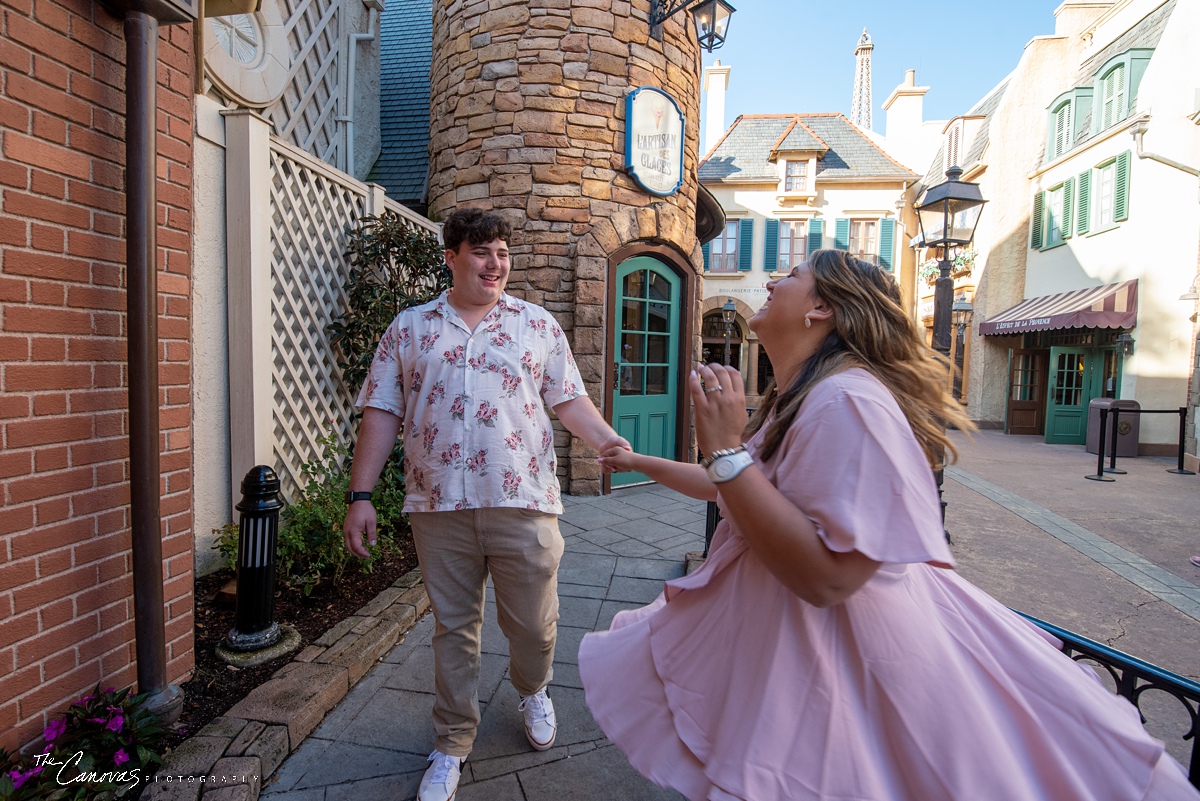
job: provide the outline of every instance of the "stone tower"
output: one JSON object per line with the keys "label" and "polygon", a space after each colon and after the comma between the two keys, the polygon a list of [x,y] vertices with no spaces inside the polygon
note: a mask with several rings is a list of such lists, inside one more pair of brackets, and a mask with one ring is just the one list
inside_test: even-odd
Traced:
{"label": "stone tower", "polygon": [[850,119],[856,126],[865,131],[872,130],[872,97],[871,74],[871,55],[874,47],[865,27],[855,50],[856,70]]}
{"label": "stone tower", "polygon": [[[628,368],[618,369],[615,344],[635,322],[621,316],[631,307],[616,279],[620,266],[640,257],[668,281],[677,333],[666,356],[672,374],[687,376],[686,366],[697,351],[702,252],[696,236],[700,52],[687,14],[676,14],[663,24],[661,40],[652,37],[648,22],[650,0],[440,0],[433,5],[429,214],[437,220],[455,208],[470,206],[498,210],[514,224],[509,292],[547,307],[566,331],[590,396],[605,417],[625,436],[618,384],[624,392],[625,375],[636,375],[647,393],[659,387]],[[654,194],[642,188],[625,169],[627,95],[644,85],[659,88],[673,98],[683,118],[681,186],[671,194]],[[596,494],[602,490],[602,475],[588,446],[558,431],[559,477],[569,494]],[[671,378],[672,417],[681,421],[663,454],[683,459],[691,450],[682,385]]]}

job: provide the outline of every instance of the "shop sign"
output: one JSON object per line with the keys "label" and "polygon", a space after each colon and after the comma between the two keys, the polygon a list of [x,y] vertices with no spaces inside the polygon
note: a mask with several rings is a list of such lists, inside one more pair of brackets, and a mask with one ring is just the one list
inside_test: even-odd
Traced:
{"label": "shop sign", "polygon": [[677,103],[672,97],[656,87],[641,86],[628,95],[626,106],[626,170],[646,192],[661,196],[673,195],[682,184],[683,169],[684,119]]}

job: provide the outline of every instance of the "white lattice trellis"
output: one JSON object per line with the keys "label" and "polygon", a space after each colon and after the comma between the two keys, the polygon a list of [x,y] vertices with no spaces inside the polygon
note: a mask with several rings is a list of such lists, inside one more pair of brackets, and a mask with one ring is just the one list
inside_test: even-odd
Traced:
{"label": "white lattice trellis", "polygon": [[291,64],[286,89],[281,99],[268,112],[277,134],[292,144],[330,164],[346,169],[343,137],[338,134],[345,92],[342,86],[344,51],[342,46],[345,12],[341,0],[286,0],[285,4],[288,10],[286,28]]}
{"label": "white lattice trellis", "polygon": [[345,307],[344,283],[351,267],[345,255],[348,238],[346,229],[366,214],[394,211],[415,227],[437,233],[436,225],[385,198],[381,189],[361,183],[273,135],[271,139],[271,376],[273,457],[286,494],[290,498],[303,483],[300,465],[321,455],[317,439],[333,430],[346,441],[352,434],[353,398],[343,381],[325,328]]}

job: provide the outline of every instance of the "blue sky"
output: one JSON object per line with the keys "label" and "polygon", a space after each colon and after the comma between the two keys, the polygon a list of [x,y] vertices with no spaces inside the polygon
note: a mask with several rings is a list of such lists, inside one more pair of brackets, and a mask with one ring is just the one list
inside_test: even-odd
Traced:
{"label": "blue sky", "polygon": [[817,3],[810,0],[728,0],[737,10],[732,17],[725,47],[702,55],[705,67],[717,60],[731,67],[724,126],[728,127],[739,114],[811,112],[850,112],[855,67],[854,50],[864,26],[873,38],[873,129],[884,133],[883,101],[902,80],[906,69],[916,69],[917,84],[931,87],[924,104],[925,119],[948,119],[964,112],[1015,67],[1027,42],[1034,36],[1053,34],[1056,0],[1008,0],[1004,3],[939,0],[880,1],[876,0],[837,0]]}

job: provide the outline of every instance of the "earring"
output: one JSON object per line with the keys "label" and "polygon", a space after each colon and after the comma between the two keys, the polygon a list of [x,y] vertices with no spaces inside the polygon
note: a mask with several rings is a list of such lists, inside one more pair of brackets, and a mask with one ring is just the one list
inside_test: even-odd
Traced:
{"label": "earring", "polygon": [[812,322],[810,317],[806,315],[804,319],[804,323],[806,328],[811,328]]}

